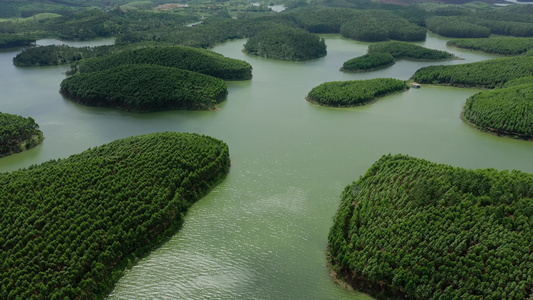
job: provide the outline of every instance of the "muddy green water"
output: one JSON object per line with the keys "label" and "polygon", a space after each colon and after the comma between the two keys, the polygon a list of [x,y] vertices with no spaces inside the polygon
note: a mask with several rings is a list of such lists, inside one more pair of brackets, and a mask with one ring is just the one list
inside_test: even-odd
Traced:
{"label": "muddy green water", "polygon": [[[303,99],[310,89],[326,81],[349,80],[385,77],[407,79],[420,67],[432,64],[455,64],[489,59],[497,56],[446,48],[446,39],[432,35],[420,45],[452,52],[465,59],[433,63],[401,60],[391,67],[370,73],[346,74],[338,71],[344,61],[365,53],[368,44],[344,39],[336,35],[325,35],[328,51],[327,57],[307,62],[280,62],[246,55],[241,52],[244,40],[231,41],[213,49],[227,56],[246,60],[253,65],[253,79],[245,82],[228,82],[229,95],[218,111],[207,112],[177,111],[137,114],[78,105],[62,98],[57,90],[67,67],[15,68],[10,61],[18,52],[13,50],[0,52],[0,111],[33,117],[44,132],[45,142],[33,150],[0,159],[0,171],[8,171],[81,152],[89,148],[128,136],[161,131],[197,132],[222,139],[229,145],[232,163],[228,177],[208,195],[191,208],[181,232],[125,273],[108,299],[368,299],[366,295],[347,291],[334,283],[329,275],[325,254],[328,232],[343,188],[361,175],[382,155],[402,153],[437,162],[470,168],[518,169],[533,173],[533,143],[501,138],[474,130],[458,119],[465,98],[480,90],[425,86],[386,97],[368,106],[346,109],[336,109],[314,106]],[[47,39],[40,44],[55,43]]]}

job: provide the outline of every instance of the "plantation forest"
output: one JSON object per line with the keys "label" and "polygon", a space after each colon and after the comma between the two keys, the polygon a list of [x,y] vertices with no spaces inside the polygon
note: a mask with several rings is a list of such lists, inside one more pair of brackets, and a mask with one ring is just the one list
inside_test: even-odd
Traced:
{"label": "plantation forest", "polygon": [[8,155],[32,148],[41,142],[43,138],[43,134],[39,129],[38,123],[37,125],[32,117],[25,118],[21,116],[4,113],[0,113],[0,157]]}
{"label": "plantation forest", "polygon": [[[145,285],[143,297],[196,299],[209,298],[274,298],[367,299],[371,297],[402,299],[528,299],[533,297],[533,176],[505,163],[516,158],[529,171],[533,123],[533,5],[510,5],[502,7],[480,1],[463,4],[429,2],[403,5],[365,0],[262,1],[251,4],[240,0],[170,3],[166,1],[86,0],[36,1],[0,1],[0,56],[7,52],[14,77],[27,76],[23,85],[4,77],[10,100],[0,100],[0,168],[20,158],[22,168],[0,173],[0,295],[0,299],[128,299],[140,296],[123,292]],[[58,129],[72,126],[72,133],[61,137],[71,145],[91,145],[75,154],[62,155]],[[136,272],[139,264],[148,264],[149,274],[129,285],[118,282]],[[467,167],[471,140],[487,168]],[[157,262],[188,276],[162,274],[154,268]],[[40,152],[58,150],[57,158],[39,161]],[[150,254],[169,251],[168,258],[151,260]],[[393,68],[409,70],[417,66],[407,78]],[[460,144],[454,141],[456,132],[465,137]],[[26,95],[34,87],[44,94]],[[9,110],[29,112],[24,117]],[[156,284],[168,285],[168,289],[154,288]],[[41,45],[51,40],[64,44]],[[514,156],[518,148],[528,154]],[[73,123],[63,121],[72,114]]]}
{"label": "plantation forest", "polygon": [[225,176],[229,169],[229,154],[227,145],[211,137],[177,133],[157,133],[148,135],[131,137],[100,146],[62,160],[52,161],[26,169],[0,175],[1,204],[3,208],[0,229],[0,256],[2,263],[0,277],[0,299],[30,299],[101,298],[108,293],[126,265],[137,257],[145,254],[179,228],[188,207],[207,192]]}
{"label": "plantation forest", "polygon": [[520,172],[497,171],[493,169],[471,170],[435,163],[402,155],[387,155],[378,160],[361,178],[350,185],[343,192],[342,201],[329,236],[329,254],[334,270],[341,276],[364,290],[370,290],[400,298],[417,299],[448,299],[461,298],[500,299],[523,299],[531,296],[533,263],[530,247],[533,241],[531,226],[533,214],[533,175]]}

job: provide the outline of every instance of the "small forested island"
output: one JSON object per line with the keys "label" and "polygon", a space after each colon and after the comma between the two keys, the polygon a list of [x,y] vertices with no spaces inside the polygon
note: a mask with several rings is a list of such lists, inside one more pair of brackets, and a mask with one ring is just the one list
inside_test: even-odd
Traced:
{"label": "small forested island", "polygon": [[529,140],[533,139],[533,88],[532,77],[528,77],[529,83],[483,92],[479,93],[468,98],[463,108],[462,117],[468,123],[482,130],[492,132],[500,135]]}
{"label": "small forested island", "polygon": [[27,118],[17,115],[0,112],[0,157],[1,157],[27,150],[32,148],[42,142],[43,138],[43,134],[39,129],[38,125],[33,118],[29,117]]}
{"label": "small forested island", "polygon": [[445,51],[430,49],[417,45],[405,42],[395,41],[390,41],[388,42],[384,42],[376,43],[369,45],[368,50],[368,54],[377,53],[387,53],[391,54],[395,58],[405,58],[419,60],[442,60],[454,58],[455,56],[451,53]]}
{"label": "small forested island", "polygon": [[369,71],[384,67],[393,65],[395,62],[394,57],[389,53],[369,53],[352,59],[351,59],[343,63],[341,71],[350,72]]}
{"label": "small forested island", "polygon": [[326,82],[312,89],[308,94],[306,98],[310,102],[322,105],[334,107],[343,107],[364,105],[379,97],[396,92],[408,89],[407,83],[403,80],[388,78],[377,78],[377,79],[345,81]]}
{"label": "small forested island", "polygon": [[378,297],[389,296],[400,299],[528,299],[532,296],[533,256],[530,249],[533,242],[533,232],[531,222],[533,215],[533,175],[515,171],[499,171],[492,169],[469,170],[401,155],[386,155],[376,162],[361,178],[345,188],[329,237],[329,257],[333,271],[337,277],[358,288]]}
{"label": "small forested island", "polygon": [[0,204],[2,208],[0,223],[0,299],[102,299],[109,293],[125,267],[131,266],[137,257],[142,257],[179,229],[188,207],[221,181],[228,172],[230,164],[228,146],[222,141],[206,136],[191,134],[166,132],[130,137],[99,146],[62,160],[54,160],[22,170],[0,174]]}
{"label": "small forested island", "polygon": [[276,26],[275,28],[264,30],[251,37],[246,43],[243,51],[249,54],[280,60],[295,61],[301,61],[313,59],[325,56],[327,54],[326,47],[324,40],[319,37],[304,30],[285,26]]}
{"label": "small forested island", "polygon": [[222,79],[190,71],[175,68],[153,65],[137,65],[125,65],[106,70],[88,73],[80,73],[62,80],[60,87],[60,93],[66,97],[85,105],[96,106],[114,107],[131,111],[153,111],[167,109],[184,109],[205,110],[214,109],[215,105],[224,100],[227,94],[227,85]]}
{"label": "small forested island", "polygon": [[447,42],[447,45],[459,48],[482,51],[488,53],[493,53],[505,55],[520,55],[526,53],[529,49],[533,48],[533,38],[500,37],[502,38],[490,38],[454,39]]}
{"label": "small forested island", "polygon": [[491,88],[503,86],[507,81],[533,75],[533,57],[527,56],[501,58],[478,62],[456,65],[444,65],[424,67],[416,71],[412,79],[420,83],[439,84],[445,84],[457,86],[476,87]]}
{"label": "small forested island", "polygon": [[192,71],[228,80],[247,80],[252,78],[252,66],[247,62],[240,60],[226,57],[220,54],[210,50],[183,46],[173,46],[169,47],[149,47],[137,49],[130,49],[107,55],[83,60],[71,67],[69,74],[73,74],[77,72],[84,73],[100,71],[129,64],[146,64],[172,67]]}

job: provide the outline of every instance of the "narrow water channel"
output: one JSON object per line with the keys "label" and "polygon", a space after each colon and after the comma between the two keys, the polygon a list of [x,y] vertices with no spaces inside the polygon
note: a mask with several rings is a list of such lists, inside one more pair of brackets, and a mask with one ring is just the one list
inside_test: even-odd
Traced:
{"label": "narrow water channel", "polygon": [[124,137],[158,131],[196,132],[222,139],[229,145],[232,164],[228,177],[208,195],[192,207],[181,231],[165,244],[127,271],[108,299],[368,299],[366,295],[348,291],[336,285],[330,277],[326,262],[327,235],[343,188],[361,175],[382,155],[402,153],[437,162],[470,168],[518,169],[533,173],[533,143],[502,138],[479,132],[464,124],[458,117],[465,99],[480,90],[425,86],[386,97],[367,106],[345,109],[324,108],[310,104],[303,99],[311,88],[326,81],[349,80],[388,77],[407,79],[420,67],[432,64],[455,64],[489,59],[497,56],[446,48],[446,39],[433,35],[419,45],[452,52],[465,59],[433,63],[401,60],[391,67],[370,73],[347,74],[338,71],[344,61],[365,53],[368,44],[344,39],[336,35],[324,35],[329,50],[326,57],[306,62],[281,62],[250,56],[241,52],[243,40],[230,41],[212,49],[227,56],[248,61],[253,67],[253,80],[228,82],[229,96],[218,110],[209,112],[177,111],[137,114],[78,105],[62,98],[57,91],[67,67],[15,68],[10,61],[17,51],[0,51],[0,111],[33,117],[44,132],[45,143],[30,151],[0,159],[0,171],[4,172],[76,153]]}

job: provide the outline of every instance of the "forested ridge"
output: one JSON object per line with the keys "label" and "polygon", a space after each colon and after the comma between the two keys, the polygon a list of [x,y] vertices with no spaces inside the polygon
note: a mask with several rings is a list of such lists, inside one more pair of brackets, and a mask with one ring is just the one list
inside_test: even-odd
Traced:
{"label": "forested ridge", "polygon": [[365,104],[379,97],[392,93],[408,89],[406,82],[402,80],[389,78],[378,78],[376,79],[326,82],[312,89],[305,98],[309,101],[323,105],[337,107],[355,106]]}
{"label": "forested ridge", "polygon": [[501,135],[509,136],[524,139],[533,139],[533,85],[531,82],[532,77],[528,78],[529,83],[479,93],[468,98],[464,106],[462,114],[463,118],[468,122],[483,130],[494,132]]}
{"label": "forested ridge", "polygon": [[356,286],[377,296],[388,295],[396,298],[419,299],[529,299],[533,294],[533,258],[530,247],[533,242],[533,175],[515,171],[499,171],[492,169],[469,170],[431,162],[402,155],[386,155],[376,162],[361,178],[345,188],[341,198],[341,203],[329,235],[329,257],[337,276]]}
{"label": "forested ridge", "polygon": [[86,299],[103,298],[111,289],[126,265],[131,264],[135,257],[142,256],[178,230],[188,207],[205,194],[225,176],[229,168],[229,157],[228,146],[220,140],[195,134],[175,133],[155,133],[146,135],[130,137],[99,146],[62,160],[51,161],[23,170],[0,174],[0,204],[3,210],[0,219],[0,299]]}
{"label": "forested ridge", "polygon": [[34,119],[30,117],[26,118],[21,116],[0,112],[0,157],[6,156],[15,153],[32,148],[38,144],[43,140],[43,135]]}
{"label": "forested ridge", "polygon": [[133,111],[152,111],[166,109],[213,109],[215,105],[225,99],[227,92],[227,86],[223,80],[210,76],[190,71],[175,68],[152,65],[125,65],[114,68],[96,72],[76,74],[63,80],[60,86],[60,92],[67,97],[83,104],[97,106],[115,107]]}
{"label": "forested ridge", "polygon": [[419,83],[442,84],[492,88],[501,86],[508,81],[522,77],[533,75],[533,57],[510,57],[457,65],[446,65],[424,67],[416,71],[412,78]]}
{"label": "forested ridge", "polygon": [[252,78],[252,66],[247,62],[240,60],[226,57],[210,50],[183,46],[176,46],[158,47],[154,46],[137,49],[128,49],[120,52],[84,60],[72,66],[69,72],[72,74],[77,72],[84,73],[106,70],[112,68],[130,64],[145,64],[172,67],[196,72],[228,80],[246,80]]}
{"label": "forested ridge", "polygon": [[301,61],[313,59],[321,57],[327,54],[326,46],[324,40],[318,36],[301,29],[293,28],[286,26],[276,26],[274,28],[262,31],[251,37],[246,43],[243,51],[249,54],[280,60],[297,61]]}

